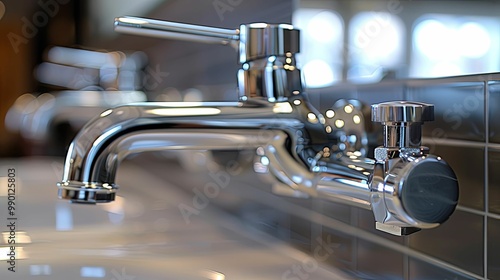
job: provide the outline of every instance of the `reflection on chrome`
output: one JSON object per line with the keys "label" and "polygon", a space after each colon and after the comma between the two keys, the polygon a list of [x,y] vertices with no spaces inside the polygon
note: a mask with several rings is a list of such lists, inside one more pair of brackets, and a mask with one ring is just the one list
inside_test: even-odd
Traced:
{"label": "reflection on chrome", "polygon": [[[273,190],[280,194],[306,198],[321,198],[373,210],[376,222],[376,228],[397,235],[410,234],[421,228],[433,228],[445,221],[454,212],[458,199],[458,182],[451,168],[440,158],[428,154],[428,149],[421,146],[421,124],[433,119],[433,105],[405,102],[391,102],[372,105],[372,121],[381,122],[384,128],[384,145],[375,150],[375,159],[366,158],[367,141],[364,129],[363,109],[356,100],[339,100],[331,110],[326,111],[327,119],[309,103],[303,91],[299,76],[290,74],[277,62],[292,57],[298,50],[298,31],[293,29],[284,30],[268,25],[247,25],[240,29],[239,37],[244,58],[241,63],[253,63],[240,82],[241,101],[237,103],[199,103],[181,107],[168,103],[141,103],[117,107],[95,118],[84,127],[72,142],[66,158],[63,177],[59,185],[59,197],[82,203],[113,202],[118,188],[115,178],[120,162],[129,155],[149,151],[182,150],[255,150],[254,171],[273,184]],[[176,34],[182,34],[187,27],[190,35],[198,28],[203,32],[197,34],[197,41],[206,36],[220,40],[220,31],[190,25],[156,22],[147,29],[156,28],[155,32],[168,32],[165,37],[174,38],[169,30],[175,27]],[[265,70],[259,74],[250,72],[255,65],[265,64],[272,60],[274,72]],[[245,48],[269,43],[270,47],[259,50]],[[270,84],[257,82],[268,78],[279,83]],[[127,24],[127,30],[138,27]],[[292,40],[280,41],[288,35]],[[118,18],[117,26],[122,24]],[[254,35],[246,37],[248,32]]]}
{"label": "reflection on chrome", "polygon": [[125,205],[125,200],[123,197],[117,196],[113,202],[111,203],[102,204],[102,208],[108,213],[109,220],[114,224],[121,224],[123,221],[125,217],[125,211],[124,207]]}
{"label": "reflection on chrome", "polygon": [[150,113],[155,115],[164,116],[199,116],[216,115],[220,113],[220,110],[217,108],[212,108],[208,107],[206,108],[201,107],[199,108],[167,108],[151,109]]}
{"label": "reflection on chrome", "polygon": [[226,279],[224,274],[223,273],[211,270],[206,270],[200,273],[200,277],[201,276],[204,278],[202,279],[213,280],[224,280]]}
{"label": "reflection on chrome", "polygon": [[70,205],[60,204],[58,203],[56,206],[56,230],[61,231],[68,231],[73,230],[73,216],[72,209],[68,206]]}

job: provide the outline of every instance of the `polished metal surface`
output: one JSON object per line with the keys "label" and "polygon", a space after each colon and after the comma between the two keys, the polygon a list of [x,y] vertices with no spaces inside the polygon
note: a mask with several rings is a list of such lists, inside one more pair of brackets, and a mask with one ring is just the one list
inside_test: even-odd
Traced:
{"label": "polished metal surface", "polygon": [[243,68],[238,71],[238,88],[240,99],[245,100],[248,98],[262,98],[270,102],[276,102],[285,101],[297,94],[301,94],[303,90],[300,71],[296,65],[295,57],[290,54],[289,57],[272,56],[268,58],[257,59],[243,64]]}
{"label": "polished metal surface", "polygon": [[240,99],[244,101],[248,98],[262,98],[270,102],[279,102],[284,101],[298,93],[302,93],[301,75],[295,64],[295,54],[300,51],[300,31],[288,24],[278,24],[256,23],[241,25],[239,29],[233,30],[151,19],[134,17],[117,17],[115,21],[115,31],[130,34],[208,43],[219,43],[225,45],[231,44],[239,50],[239,63],[243,65],[237,75]]}
{"label": "polished metal surface", "polygon": [[[253,104],[249,102],[235,107],[233,103],[223,104],[217,103],[213,106],[209,103],[170,102],[158,103],[149,102],[109,109],[84,127],[73,142],[67,157],[60,196],[80,202],[101,202],[100,194],[105,195],[104,201],[112,200],[115,187],[114,177],[119,163],[127,154],[156,150],[195,149],[224,149],[237,150],[266,144],[276,137],[274,129],[302,137],[293,141],[296,148],[285,156],[297,158],[290,162],[301,161],[299,155],[306,152],[303,145],[323,145],[328,142],[324,126],[317,118],[309,119],[314,111],[304,102],[294,106],[286,102],[273,104],[265,103]],[[210,138],[214,139],[212,147],[206,146]],[[79,192],[81,187],[85,192]]]}
{"label": "polished metal surface", "polygon": [[118,32],[137,35],[142,35],[152,37],[157,37],[169,39],[177,39],[201,42],[227,44],[239,40],[239,31],[235,30],[209,27],[182,23],[142,18],[136,17],[124,16],[115,19],[115,30]]}
{"label": "polished metal surface", "polygon": [[351,155],[354,159],[348,157],[342,158],[342,164],[333,164],[321,174],[321,179],[317,187],[320,197],[324,197],[327,199],[367,209],[372,209],[371,202],[370,177],[372,176],[374,165],[373,161],[354,156],[353,153]]}
{"label": "polished metal surface", "polygon": [[283,56],[300,52],[299,30],[288,24],[250,23],[252,24],[241,25],[239,29],[234,30],[196,25],[167,21],[127,16],[124,17],[119,17],[115,19],[115,31],[130,34],[181,40],[209,43],[219,43],[224,45],[237,43],[239,50],[239,60],[241,64],[260,58],[266,58],[272,56]]}
{"label": "polished metal surface", "polygon": [[244,63],[250,61],[261,58],[267,58],[272,56],[285,57],[290,57],[294,54],[300,52],[300,35],[299,30],[295,29],[292,25],[286,24],[251,23],[246,25],[241,25],[239,30],[240,50],[240,63]]}
{"label": "polished metal surface", "polygon": [[[458,183],[456,175],[446,162],[439,157],[428,155],[429,149],[421,146],[421,127],[424,121],[433,120],[433,105],[422,103],[398,101],[376,104],[372,105],[372,120],[382,122],[384,129],[384,142],[382,146],[375,149],[375,155],[376,163],[371,184],[372,196],[372,204],[378,229],[394,234],[402,235],[417,231],[413,228],[433,228],[446,220],[453,212],[458,202]],[[380,224],[392,225],[392,227],[384,226]]]}
{"label": "polished metal surface", "polygon": [[[297,76],[288,77],[287,71],[297,71],[292,54],[285,53],[284,60],[276,55],[281,55],[280,36],[270,36],[274,40],[266,41],[262,48],[272,50],[264,53],[269,56],[253,64],[239,73],[241,90],[251,93],[256,88],[260,93],[243,97],[239,103],[180,102],[136,103],[107,110],[86,125],[75,138],[67,154],[62,180],[59,184],[59,197],[82,203],[110,202],[115,199],[118,186],[115,179],[119,165],[128,155],[149,151],[178,150],[255,150],[254,171],[264,177],[283,193],[283,188],[289,187],[291,196],[322,198],[373,210],[378,229],[399,235],[410,234],[420,228],[433,228],[445,221],[454,211],[458,197],[458,183],[452,169],[439,157],[428,155],[428,149],[421,147],[421,124],[433,118],[433,105],[400,101],[373,105],[372,119],[386,125],[384,146],[375,149],[375,160],[365,157],[363,134],[358,131],[362,124],[361,110],[343,100],[335,110],[343,109],[342,119],[335,119],[333,126],[326,120],[335,116],[334,112],[325,112],[327,119],[309,103]],[[190,37],[196,27],[174,25],[178,33],[187,28]],[[211,37],[210,32],[202,28],[199,35]],[[266,28],[267,25],[251,24],[250,28]],[[288,85],[301,88],[293,91]],[[133,18],[134,25],[142,19]],[[338,149],[347,142],[350,146]],[[348,122],[343,118],[353,118]],[[361,143],[356,144],[359,136]]]}
{"label": "polished metal surface", "polygon": [[399,101],[394,101],[392,102],[386,102],[372,105],[372,121],[382,123],[384,127],[384,147],[417,148],[421,146],[422,130],[421,126],[425,122],[434,120],[434,106],[429,104],[415,102]]}
{"label": "polished metal surface", "polygon": [[372,105],[372,121],[385,123],[386,122],[419,122],[434,121],[434,106],[430,104],[420,103],[421,102],[398,101],[393,101],[389,102],[385,102]]}
{"label": "polished metal surface", "polygon": [[336,136],[337,144],[332,147],[332,151],[343,153],[344,156],[348,157],[351,155],[361,156],[365,157],[368,152],[368,141],[366,125],[368,124],[369,116],[366,111],[368,106],[366,106],[357,100],[349,99],[339,99],[330,107],[323,112],[326,119],[327,128]]}

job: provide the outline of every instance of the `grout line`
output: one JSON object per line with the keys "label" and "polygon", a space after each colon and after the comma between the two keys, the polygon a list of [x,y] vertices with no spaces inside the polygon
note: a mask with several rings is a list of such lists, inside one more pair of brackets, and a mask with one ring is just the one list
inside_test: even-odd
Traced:
{"label": "grout line", "polygon": [[[450,138],[443,139],[428,137],[423,136],[425,137],[422,137],[422,141],[424,144],[427,143],[437,144],[445,146],[467,147],[478,148],[485,148],[486,144],[485,142],[478,142],[470,140],[448,139]],[[495,147],[500,150],[500,144],[496,144]]]}
{"label": "grout line", "polygon": [[458,205],[456,208],[456,209],[461,211],[470,213],[482,216],[484,216],[487,214],[483,211],[471,208],[464,206]]}
{"label": "grout line", "polygon": [[492,213],[479,210],[464,206],[458,205],[456,208],[456,209],[461,211],[478,215],[483,216],[485,216],[489,218],[500,220],[500,214]]}
{"label": "grout line", "polygon": [[484,184],[484,207],[485,213],[483,225],[483,241],[484,246],[483,250],[484,256],[483,255],[484,277],[486,279],[488,279],[488,225],[489,203],[489,134],[490,136],[489,127],[489,85],[488,81],[485,81],[484,89],[485,109],[484,108],[485,115],[484,117],[485,121],[485,139],[486,147],[484,151],[484,177],[485,175]]}
{"label": "grout line", "polygon": [[497,214],[488,212],[487,214],[488,218],[490,218],[500,220],[500,214]]}
{"label": "grout line", "polygon": [[[403,256],[403,279],[405,280],[409,280],[410,278],[410,262],[409,255],[405,254]],[[410,240],[409,236],[405,236],[404,239],[404,246],[407,246],[405,247],[410,248]]]}
{"label": "grout line", "polygon": [[[403,280],[409,280],[410,278],[410,259],[408,254],[404,254],[403,257]],[[404,100],[411,100],[410,98],[411,94],[411,90],[407,83],[404,83],[403,88],[403,96]],[[408,248],[410,248],[410,239],[408,236],[404,237],[404,246]]]}
{"label": "grout line", "polygon": [[489,150],[500,151],[500,144],[496,143],[491,143],[490,144],[489,139],[486,140],[489,141],[485,143],[487,146]]}

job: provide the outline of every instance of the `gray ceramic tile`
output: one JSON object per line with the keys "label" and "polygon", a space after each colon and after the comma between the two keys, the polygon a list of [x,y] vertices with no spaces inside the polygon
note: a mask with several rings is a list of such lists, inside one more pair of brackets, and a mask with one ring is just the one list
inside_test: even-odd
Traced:
{"label": "gray ceramic tile", "polygon": [[382,279],[386,280],[397,279],[403,279],[404,271],[404,255],[400,253],[365,240],[358,240],[357,245],[357,268],[355,274],[357,279]]}
{"label": "gray ceramic tile", "polygon": [[289,235],[291,245],[303,251],[308,252],[310,251],[311,247],[312,234],[311,229],[312,225],[311,221],[295,216],[291,216],[289,223],[290,237]]}
{"label": "gray ceramic tile", "polygon": [[500,174],[499,169],[500,171],[500,150],[496,150],[490,149],[488,153],[488,195],[489,211],[494,212],[492,213],[500,214]]}
{"label": "gray ceramic tile", "polygon": [[484,171],[484,149],[482,148],[448,146],[438,145],[430,141],[424,141],[424,145],[428,146],[433,154],[440,156],[452,167],[457,176],[459,183],[459,205],[468,207],[480,210],[484,210],[484,190],[485,186]]}
{"label": "gray ceramic tile", "polygon": [[451,218],[440,226],[434,229],[423,230],[410,236],[410,247],[434,257],[442,260],[478,275],[483,275],[483,217],[478,215],[457,210],[451,217]]}
{"label": "gray ceramic tile", "polygon": [[351,218],[352,212],[352,207],[344,204],[333,202],[328,201],[323,199],[315,199],[313,205],[313,209],[318,212],[324,215],[343,222],[347,224],[351,224],[352,216]]}
{"label": "gray ceramic tile", "polygon": [[[313,234],[312,245],[312,254],[316,250],[320,250],[320,254],[324,254],[326,249],[328,254],[325,262],[335,267],[347,270],[354,270],[355,254],[354,250],[355,238],[351,236],[342,233],[334,229],[319,225],[319,232]],[[353,222],[354,209],[350,206],[319,199],[315,199],[314,202],[313,210],[324,215],[349,225]],[[322,244],[327,244],[327,246],[322,249]]]}
{"label": "gray ceramic tile", "polygon": [[[403,279],[404,271],[404,255],[400,253],[376,244],[366,240],[356,239],[356,270],[351,272],[355,277],[357,279]],[[356,226],[361,229],[377,236],[382,237],[396,243],[403,244],[405,240],[405,237],[398,237],[376,230],[374,217],[372,211],[361,209],[355,211],[357,214],[357,222]]]}
{"label": "gray ceramic tile", "polygon": [[500,279],[500,236],[500,220],[496,219],[489,218],[488,221],[488,278],[494,280]]}
{"label": "gray ceramic tile", "polygon": [[434,104],[435,108],[435,121],[426,123],[423,127],[425,136],[432,137],[458,139],[477,141],[485,141],[485,113],[484,82],[468,82],[466,83],[455,83],[439,85],[423,86],[418,87],[414,86],[408,88],[406,97],[409,100]]}
{"label": "gray ceramic tile", "polygon": [[393,83],[386,83],[370,85],[359,85],[357,89],[356,95],[352,97],[358,99],[368,105],[373,105],[371,104],[390,101],[396,101],[404,99],[404,87],[403,83],[399,82],[395,82]]}
{"label": "gray ceramic tile", "polygon": [[247,225],[260,231],[265,232],[286,242],[290,242],[290,215],[272,208],[267,205],[254,202],[248,202],[242,204],[237,214],[242,221]]}
{"label": "gray ceramic tile", "polygon": [[489,109],[488,107],[489,113],[489,141],[493,143],[500,143],[500,86],[500,82],[496,81],[497,82],[490,82],[488,89],[489,91]]}
{"label": "gray ceramic tile", "polygon": [[428,263],[417,260],[410,258],[409,265],[409,279],[414,280],[454,280],[473,279],[477,279],[466,275],[464,275],[441,268]]}
{"label": "gray ceramic tile", "polygon": [[356,262],[356,254],[355,250],[356,246],[356,238],[339,232],[334,229],[322,227],[321,234],[317,236],[313,239],[313,246],[311,252],[311,256],[330,265],[348,271],[354,271]]}

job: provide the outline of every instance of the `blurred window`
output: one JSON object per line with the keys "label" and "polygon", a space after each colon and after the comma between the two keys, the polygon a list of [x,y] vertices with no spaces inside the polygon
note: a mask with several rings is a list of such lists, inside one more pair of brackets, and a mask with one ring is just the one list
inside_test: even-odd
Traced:
{"label": "blurred window", "polygon": [[305,81],[305,85],[310,88],[326,87],[342,80],[342,61],[344,25],[340,16],[332,10],[300,8],[296,10],[293,15],[293,25],[301,30],[301,51],[297,56],[297,60],[301,67]]}
{"label": "blurred window", "polygon": [[410,76],[415,77],[437,77],[500,71],[498,48],[499,46],[499,23],[497,19],[486,17],[457,16],[438,14],[428,14],[419,18],[414,26],[412,37],[412,52],[410,72]]}
{"label": "blurred window", "polygon": [[354,82],[372,82],[379,81],[389,71],[395,72],[399,70],[404,63],[405,45],[405,27],[403,21],[397,16],[388,12],[362,12],[355,15],[350,22],[349,35],[349,46],[348,50],[349,56],[349,67],[347,75],[347,79]]}

